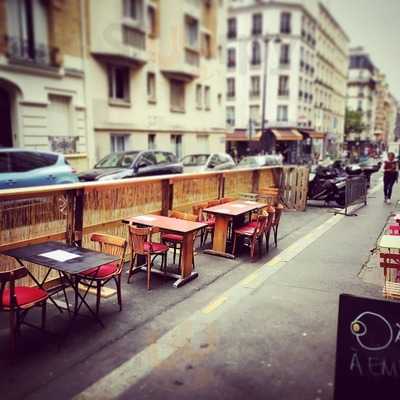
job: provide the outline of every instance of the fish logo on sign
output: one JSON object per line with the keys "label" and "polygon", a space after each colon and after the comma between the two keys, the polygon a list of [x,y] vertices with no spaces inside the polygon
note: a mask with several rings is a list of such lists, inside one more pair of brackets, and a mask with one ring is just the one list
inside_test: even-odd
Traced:
{"label": "fish logo on sign", "polygon": [[[364,350],[377,351],[384,350],[390,346],[393,340],[393,329],[388,320],[379,314],[367,311],[360,314],[351,322],[350,327],[351,333],[355,336],[358,343]],[[397,341],[397,337],[395,341]]]}

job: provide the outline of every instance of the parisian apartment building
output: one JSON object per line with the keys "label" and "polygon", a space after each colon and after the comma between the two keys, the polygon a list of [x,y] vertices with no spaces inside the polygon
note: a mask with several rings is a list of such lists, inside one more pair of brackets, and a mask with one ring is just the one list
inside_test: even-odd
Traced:
{"label": "parisian apartment building", "polygon": [[359,149],[361,153],[366,153],[371,149],[383,150],[388,148],[391,143],[395,142],[396,121],[398,109],[397,101],[391,93],[384,74],[380,72],[377,66],[373,63],[369,54],[364,48],[360,47],[350,49],[349,62],[349,76],[347,92],[347,108],[352,111],[360,112],[363,131],[348,133],[346,137],[347,146],[350,150],[354,148]]}
{"label": "parisian apartment building", "polygon": [[172,8],[170,0],[24,0],[0,0],[0,119],[6,122],[0,145],[64,152],[72,164],[79,169],[86,168],[112,151],[155,149],[171,151],[179,157],[192,152],[225,151],[225,49],[226,3],[222,1],[200,0],[174,0]]}
{"label": "parisian apartment building", "polygon": [[287,141],[295,160],[302,147],[309,147],[312,138],[313,150],[318,158],[332,146],[335,153],[343,140],[346,97],[348,37],[326,7],[316,1],[232,0],[228,9],[227,44],[227,89],[226,110],[227,122],[233,132],[230,140],[238,147],[248,145],[240,143],[251,132],[253,141],[258,139],[257,132],[268,130],[278,147]]}

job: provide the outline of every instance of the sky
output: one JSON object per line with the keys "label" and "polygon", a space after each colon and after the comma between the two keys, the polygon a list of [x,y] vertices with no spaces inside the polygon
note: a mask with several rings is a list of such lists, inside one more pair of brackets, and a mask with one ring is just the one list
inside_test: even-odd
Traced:
{"label": "sky", "polygon": [[350,47],[359,46],[363,46],[369,53],[374,64],[386,75],[390,90],[395,97],[400,101],[400,0],[323,0],[324,4],[328,7],[333,15],[345,30],[351,41]]}

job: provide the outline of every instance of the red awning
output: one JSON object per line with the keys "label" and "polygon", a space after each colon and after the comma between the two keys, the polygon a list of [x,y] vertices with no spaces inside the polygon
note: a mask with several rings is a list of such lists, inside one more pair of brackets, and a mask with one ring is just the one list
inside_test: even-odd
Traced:
{"label": "red awning", "polygon": [[259,141],[261,138],[261,132],[258,132],[250,138],[249,137],[247,133],[248,132],[242,131],[244,132],[240,132],[230,133],[226,134],[226,141],[236,141],[234,142],[243,141]]}
{"label": "red awning", "polygon": [[272,129],[272,133],[273,133],[277,141],[299,141],[303,140],[303,136],[296,130],[294,129]]}
{"label": "red awning", "polygon": [[324,139],[326,135],[326,133],[314,131],[308,131],[310,132],[306,132],[308,133],[310,138],[315,139]]}

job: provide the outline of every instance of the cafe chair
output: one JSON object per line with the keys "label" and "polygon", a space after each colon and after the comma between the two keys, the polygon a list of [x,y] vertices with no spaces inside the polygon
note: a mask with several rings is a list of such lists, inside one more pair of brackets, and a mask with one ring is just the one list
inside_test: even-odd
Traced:
{"label": "cafe chair", "polygon": [[[97,233],[93,233],[90,238],[91,241],[95,243],[98,251],[119,257],[117,261],[92,268],[80,273],[76,277],[77,281],[77,285],[80,283],[86,287],[84,298],[92,287],[96,287],[96,316],[99,312],[101,296],[101,290],[106,284],[112,280],[115,282],[117,290],[117,298],[120,310],[122,310],[121,278],[127,246],[127,242],[125,239],[112,235]],[[79,310],[78,303],[78,298],[76,293],[75,304],[75,314]]]}
{"label": "cafe chair", "polygon": [[400,253],[380,253],[380,267],[384,269],[384,277],[383,294],[385,298],[395,299],[400,300]]}
{"label": "cafe chair", "polygon": [[282,204],[278,204],[275,208],[274,217],[271,226],[271,228],[267,235],[268,247],[269,249],[269,247],[270,234],[271,230],[274,236],[274,243],[275,247],[277,247],[278,237],[278,230],[281,217],[284,207]]}
{"label": "cafe chair", "polygon": [[214,236],[215,224],[215,218],[213,215],[205,213],[203,210],[209,206],[207,201],[199,204],[192,207],[193,214],[197,216],[197,222],[207,223],[207,227],[206,227],[200,231],[201,236],[200,243],[201,248],[205,244],[209,234],[210,234],[212,241]]}
{"label": "cafe chair", "polygon": [[[168,247],[173,249],[173,262],[175,265],[176,253],[179,249],[179,258],[178,265],[181,266],[182,252],[182,244],[184,239],[182,235],[171,233],[164,233],[164,231],[161,235],[161,242],[168,246]],[[198,222],[198,215],[192,214],[176,211],[169,211],[169,217],[190,221],[194,222]],[[195,269],[194,260],[193,256],[192,263],[193,269]],[[196,235],[195,234],[193,240],[193,246],[196,239]]]}
{"label": "cafe chair", "polygon": [[390,225],[389,228],[389,233],[390,235],[394,235],[399,236],[400,234],[400,225]]}
{"label": "cafe chair", "polygon": [[[20,268],[10,271],[0,272],[0,312],[9,312],[10,334],[10,346],[11,354],[14,355],[16,350],[17,335],[19,334],[21,325],[24,324],[34,328],[44,329],[46,320],[46,302],[48,298],[48,293],[44,290],[40,288],[23,286],[16,286],[15,281],[27,276],[28,272],[26,268]],[[35,306],[41,307],[41,326],[39,327],[24,321],[28,311]]]}
{"label": "cafe chair", "polygon": [[128,277],[128,283],[130,283],[130,277],[141,267],[137,265],[139,256],[143,256],[146,260],[147,284],[147,289],[151,290],[151,269],[154,265],[154,261],[157,256],[161,256],[162,260],[161,264],[161,268],[166,274],[167,260],[167,255],[169,248],[166,244],[158,242],[152,241],[152,235],[160,232],[159,227],[150,227],[140,228],[134,225],[129,225],[129,238],[131,250],[131,259]]}
{"label": "cafe chair", "polygon": [[237,229],[234,229],[233,236],[233,254],[236,255],[236,249],[238,237],[242,237],[247,240],[250,248],[250,256],[254,261],[255,249],[258,242],[261,249],[260,244],[261,243],[267,221],[267,215],[261,214],[257,216],[256,224],[249,223]]}
{"label": "cafe chair", "polygon": [[260,214],[267,216],[267,221],[265,225],[264,233],[266,244],[266,253],[269,253],[269,239],[275,216],[275,208],[272,206],[268,206],[264,208],[258,213],[252,215],[250,224],[248,225],[256,227],[257,221],[257,216]]}

